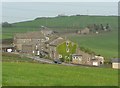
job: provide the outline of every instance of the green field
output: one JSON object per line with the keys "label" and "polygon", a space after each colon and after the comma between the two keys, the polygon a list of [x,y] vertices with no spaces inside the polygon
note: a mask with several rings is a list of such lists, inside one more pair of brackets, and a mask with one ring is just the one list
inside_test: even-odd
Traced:
{"label": "green field", "polygon": [[80,36],[76,35],[69,35],[68,38],[73,41],[77,43],[78,43],[78,45],[89,49],[97,54],[99,54],[105,57],[107,60],[113,58],[117,58],[118,56],[118,17],[116,16],[64,16],[66,17],[62,17],[44,18],[38,18],[34,20],[24,22],[14,23],[12,27],[4,28],[2,30],[3,35],[3,39],[9,38],[13,38],[14,33],[21,32],[33,31],[37,31],[40,30],[41,26],[45,26],[53,30],[59,31],[62,32],[72,30],[77,30],[83,28],[84,28],[89,25],[94,24],[103,24],[104,26],[108,23],[111,27],[111,32],[108,32],[96,35],[93,34],[93,35]]}
{"label": "green field", "polygon": [[55,64],[49,64],[34,62],[31,59],[23,57],[19,57],[19,55],[4,53],[3,56],[2,61],[3,59],[2,68],[2,85],[5,86],[117,86],[118,84],[118,70],[115,70],[111,68],[103,68],[93,67],[75,66],[67,66]]}
{"label": "green field", "polygon": [[19,62],[20,63],[12,62],[3,62],[3,80],[2,82],[3,86],[109,86],[117,86],[118,84],[118,72],[117,70],[101,68],[87,67],[76,67],[66,66],[58,65],[44,64]]}
{"label": "green field", "polygon": [[34,20],[22,22],[20,22],[12,24],[13,25],[12,27],[2,28],[3,38],[12,38],[14,33],[19,32],[35,31],[36,31],[40,30],[41,26],[45,26],[54,30],[61,31],[69,30],[68,31],[71,29],[72,30],[80,29],[92,24],[103,24],[104,26],[108,23],[112,28],[113,30],[117,30],[118,24],[118,17],[114,16],[64,16],[66,17],[61,17],[45,18],[38,18]]}
{"label": "green field", "polygon": [[87,35],[81,36],[78,35],[74,36],[76,35],[71,36],[70,34],[69,38],[73,41],[79,44],[80,47],[84,47],[90,49],[90,50],[96,52],[94,53],[99,54],[103,56],[107,59],[110,59],[114,57],[115,58],[119,57],[118,56],[118,33],[115,31],[111,31],[113,32],[106,33],[95,35],[89,35],[85,36]]}

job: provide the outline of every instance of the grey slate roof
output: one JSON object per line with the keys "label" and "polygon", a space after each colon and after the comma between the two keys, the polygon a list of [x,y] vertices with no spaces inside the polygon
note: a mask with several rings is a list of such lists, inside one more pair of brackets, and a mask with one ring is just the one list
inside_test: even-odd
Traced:
{"label": "grey slate roof", "polygon": [[110,61],[112,62],[119,62],[120,64],[120,58],[115,58]]}
{"label": "grey slate roof", "polygon": [[21,33],[16,33],[15,36],[17,39],[35,39],[44,38],[44,34],[40,31],[35,31],[37,32],[33,32]]}
{"label": "grey slate roof", "polygon": [[51,42],[50,41],[50,45],[55,46],[56,46],[66,41],[64,40],[66,39],[61,38],[63,37],[58,37],[58,38],[54,40]]}

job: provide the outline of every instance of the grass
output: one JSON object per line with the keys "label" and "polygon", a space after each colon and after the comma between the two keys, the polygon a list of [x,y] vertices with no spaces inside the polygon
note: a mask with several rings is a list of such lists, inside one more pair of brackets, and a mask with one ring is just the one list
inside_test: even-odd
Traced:
{"label": "grass", "polygon": [[118,33],[117,31],[114,31],[106,33],[95,35],[87,35],[87,36],[85,35],[81,36],[77,35],[71,36],[70,34],[69,39],[71,40],[77,43],[79,43],[77,44],[81,47],[84,47],[89,49],[93,51],[97,54],[99,54],[103,56],[107,59],[112,59],[110,58],[116,57],[117,59],[118,55]]}
{"label": "grass", "polygon": [[24,57],[26,56],[21,56],[17,54],[6,53],[2,53],[2,58],[3,56],[2,61],[5,62],[33,62],[33,60],[29,58]]}
{"label": "grass", "polygon": [[12,38],[14,33],[19,32],[35,31],[41,30],[40,29],[42,25],[52,29],[54,30],[61,31],[70,30],[68,29],[74,30],[83,28],[91,24],[103,24],[104,26],[108,23],[114,30],[116,30],[118,25],[118,20],[117,22],[118,17],[116,16],[65,16],[67,17],[62,17],[46,18],[40,18],[33,20],[24,22],[20,22],[12,24],[13,26],[14,27],[2,28],[3,38]]}
{"label": "grass", "polygon": [[31,59],[24,57],[19,57],[19,55],[7,53],[3,53],[2,56],[2,62],[3,60],[2,67],[2,85],[5,86],[117,86],[118,84],[118,70],[117,70],[110,68],[103,68],[93,67],[75,66],[68,66],[52,64],[46,64],[33,62]]}
{"label": "grass", "polygon": [[74,66],[76,67],[68,66],[59,65],[47,64],[32,63],[18,62],[20,63],[12,62],[3,62],[3,78],[2,85],[5,86],[109,86],[117,86],[118,84],[118,71],[113,69],[103,68],[88,67],[84,67]]}

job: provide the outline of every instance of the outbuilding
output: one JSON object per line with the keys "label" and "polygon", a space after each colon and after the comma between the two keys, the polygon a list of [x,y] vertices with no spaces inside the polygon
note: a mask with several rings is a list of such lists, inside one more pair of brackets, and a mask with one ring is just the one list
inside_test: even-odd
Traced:
{"label": "outbuilding", "polygon": [[2,45],[2,52],[14,52],[15,48],[14,50],[14,46],[10,45]]}
{"label": "outbuilding", "polygon": [[120,69],[120,58],[116,58],[112,59],[112,68],[116,69]]}

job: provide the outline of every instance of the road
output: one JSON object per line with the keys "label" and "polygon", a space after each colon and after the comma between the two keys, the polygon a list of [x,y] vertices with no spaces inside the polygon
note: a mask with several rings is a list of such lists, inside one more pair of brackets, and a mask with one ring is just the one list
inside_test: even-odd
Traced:
{"label": "road", "polygon": [[[32,56],[34,57],[27,57],[33,59],[34,60],[42,62],[52,64],[56,64],[52,61],[54,60],[52,60],[41,58],[37,56]],[[62,62],[64,63],[60,63],[63,65],[70,66],[77,66],[79,65],[75,65],[70,63],[71,64],[66,63]]]}

